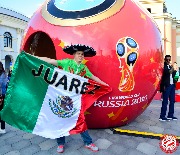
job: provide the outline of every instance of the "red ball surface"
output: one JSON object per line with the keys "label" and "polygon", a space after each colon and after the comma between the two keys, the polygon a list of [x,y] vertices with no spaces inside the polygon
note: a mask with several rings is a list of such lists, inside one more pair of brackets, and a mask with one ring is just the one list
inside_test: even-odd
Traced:
{"label": "red ball surface", "polygon": [[[48,9],[53,2],[51,1],[47,2],[34,14],[29,23],[22,43],[21,49],[36,55],[59,59],[63,59],[71,56],[63,52],[62,47],[73,44],[85,44],[93,47],[97,52],[96,56],[90,58],[86,58],[84,62],[95,76],[99,77],[103,81],[109,84],[113,91],[110,93],[103,96],[96,101],[91,108],[86,111],[86,120],[89,128],[106,128],[124,125],[132,121],[142,113],[148,106],[151,102],[157,90],[162,72],[162,42],[159,29],[149,13],[132,0],[115,0],[111,7],[105,10],[101,10],[101,6],[98,6],[102,12],[96,14],[97,8],[94,10],[95,14],[89,15],[86,18],[83,13],[79,16],[68,19],[71,14],[57,14],[58,11],[49,13]],[[57,18],[56,15],[63,16]],[[54,12],[53,16],[50,15]],[[61,18],[65,15],[64,19]]]}

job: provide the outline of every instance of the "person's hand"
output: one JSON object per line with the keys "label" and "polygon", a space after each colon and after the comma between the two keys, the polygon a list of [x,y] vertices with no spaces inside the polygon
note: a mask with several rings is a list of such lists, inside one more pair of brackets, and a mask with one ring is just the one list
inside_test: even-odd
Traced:
{"label": "person's hand", "polygon": [[178,67],[176,63],[174,63],[173,66],[174,70],[176,70],[177,72],[178,68]]}

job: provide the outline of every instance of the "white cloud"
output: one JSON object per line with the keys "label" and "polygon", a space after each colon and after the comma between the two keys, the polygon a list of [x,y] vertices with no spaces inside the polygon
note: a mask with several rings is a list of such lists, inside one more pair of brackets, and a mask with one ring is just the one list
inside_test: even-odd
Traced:
{"label": "white cloud", "polygon": [[60,3],[61,4],[63,4],[67,2],[67,0],[61,0]]}

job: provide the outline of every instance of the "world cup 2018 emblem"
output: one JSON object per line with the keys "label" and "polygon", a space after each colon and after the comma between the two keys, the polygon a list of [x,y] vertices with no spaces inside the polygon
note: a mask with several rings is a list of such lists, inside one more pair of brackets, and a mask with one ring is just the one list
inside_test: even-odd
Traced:
{"label": "world cup 2018 emblem", "polygon": [[68,96],[58,96],[54,102],[52,99],[49,99],[49,105],[53,113],[59,117],[64,118],[68,118],[72,116],[77,110],[76,108],[73,108],[73,100]]}
{"label": "world cup 2018 emblem", "polygon": [[135,85],[134,77],[133,73],[133,69],[138,58],[138,54],[139,46],[138,44],[133,38],[129,37],[124,37],[120,39],[119,39],[116,46],[116,53],[120,64],[119,68],[120,68],[121,75],[122,73],[118,89],[122,92],[127,92],[133,90]]}

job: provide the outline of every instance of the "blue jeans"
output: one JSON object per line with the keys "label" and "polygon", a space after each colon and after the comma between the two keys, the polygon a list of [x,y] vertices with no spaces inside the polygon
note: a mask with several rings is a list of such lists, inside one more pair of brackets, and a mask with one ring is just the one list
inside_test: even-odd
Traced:
{"label": "blue jeans", "polygon": [[[85,145],[88,145],[92,143],[92,139],[89,134],[87,130],[85,131],[81,133],[80,133],[82,138]],[[61,138],[57,138],[58,147],[60,145],[64,145],[65,143],[65,137],[59,137]]]}
{"label": "blue jeans", "polygon": [[173,84],[171,85],[169,85],[165,90],[163,93],[163,99],[162,104],[160,117],[162,118],[166,116],[167,107],[168,103],[168,99],[170,101],[169,108],[168,117],[172,117],[174,115],[174,111],[175,95],[175,85]]}

